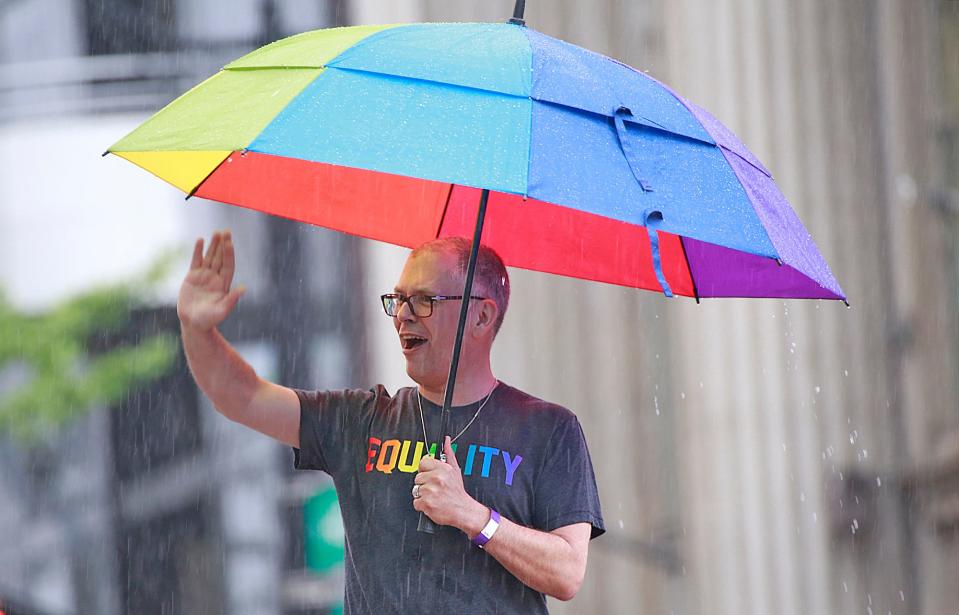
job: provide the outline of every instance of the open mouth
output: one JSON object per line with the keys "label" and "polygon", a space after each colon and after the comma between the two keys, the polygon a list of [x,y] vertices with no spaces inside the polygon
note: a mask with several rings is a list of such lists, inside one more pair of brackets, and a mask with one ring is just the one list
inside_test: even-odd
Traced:
{"label": "open mouth", "polygon": [[426,339],[418,336],[412,335],[406,335],[401,338],[401,345],[404,350],[412,350],[426,343]]}

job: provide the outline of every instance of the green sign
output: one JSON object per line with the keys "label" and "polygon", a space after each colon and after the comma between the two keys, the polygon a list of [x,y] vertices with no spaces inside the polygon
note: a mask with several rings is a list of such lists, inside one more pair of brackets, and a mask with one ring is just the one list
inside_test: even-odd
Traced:
{"label": "green sign", "polygon": [[344,564],[344,530],[335,488],[331,485],[322,489],[305,501],[303,511],[305,531],[305,547],[306,567],[313,572],[325,573]]}

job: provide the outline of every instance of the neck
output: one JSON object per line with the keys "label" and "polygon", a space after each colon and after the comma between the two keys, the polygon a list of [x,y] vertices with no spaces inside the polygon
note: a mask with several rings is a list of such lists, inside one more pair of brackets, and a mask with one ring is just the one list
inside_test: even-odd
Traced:
{"label": "neck", "polygon": [[[472,404],[485,398],[498,383],[487,364],[484,369],[471,372],[462,372],[462,363],[457,375],[452,402],[452,406],[460,406]],[[445,381],[435,385],[419,384],[418,388],[423,397],[438,405],[443,405],[445,398]]]}

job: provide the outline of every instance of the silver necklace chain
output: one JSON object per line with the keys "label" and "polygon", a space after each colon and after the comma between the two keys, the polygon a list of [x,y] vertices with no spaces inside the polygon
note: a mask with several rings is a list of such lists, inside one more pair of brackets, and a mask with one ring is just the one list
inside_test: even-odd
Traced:
{"label": "silver necklace chain", "polygon": [[[476,419],[484,407],[490,399],[493,393],[499,385],[498,379],[490,391],[473,416],[467,424],[456,436],[451,439],[451,444],[457,440],[472,424]],[[422,424],[425,446],[429,449],[429,440],[426,429],[424,416],[422,410],[421,393],[417,387],[417,404]],[[442,444],[437,442],[438,448],[440,448],[439,454],[443,456]]]}

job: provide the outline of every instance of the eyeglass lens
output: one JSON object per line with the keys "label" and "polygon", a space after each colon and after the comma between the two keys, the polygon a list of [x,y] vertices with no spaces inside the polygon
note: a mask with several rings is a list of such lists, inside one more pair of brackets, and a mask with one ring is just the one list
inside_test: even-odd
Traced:
{"label": "eyeglass lens", "polygon": [[429,317],[432,312],[432,299],[426,295],[414,295],[409,297],[405,297],[401,295],[388,295],[383,297],[384,308],[389,316],[396,316],[403,302],[407,302],[412,310],[414,315],[421,318]]}

